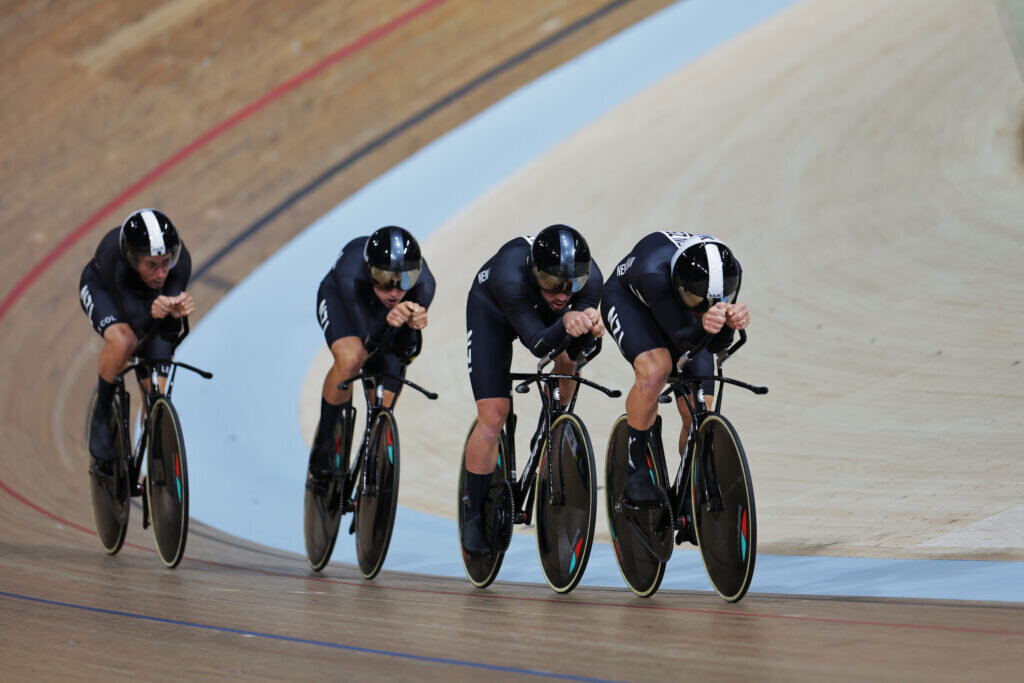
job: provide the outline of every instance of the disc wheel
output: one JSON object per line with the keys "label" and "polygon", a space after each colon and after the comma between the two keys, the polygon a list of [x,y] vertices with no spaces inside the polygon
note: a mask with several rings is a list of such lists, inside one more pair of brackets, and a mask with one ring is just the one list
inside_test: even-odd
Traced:
{"label": "disc wheel", "polygon": [[369,445],[369,458],[364,462],[360,483],[357,487],[354,523],[357,559],[363,577],[369,580],[374,578],[381,570],[390,544],[397,508],[399,484],[400,461],[398,431],[394,416],[389,411],[381,411],[373,420]]}
{"label": "disc wheel", "polygon": [[[312,483],[308,471],[304,500],[304,534],[307,562],[312,570],[319,572],[328,564],[337,539],[342,513],[341,497],[348,465],[355,419],[355,411],[340,415],[335,427],[333,442],[335,446],[335,453],[331,464],[337,474],[325,489],[316,489]],[[316,443],[317,435],[313,436]]]}
{"label": "disc wheel", "polygon": [[716,592],[727,602],[736,602],[746,594],[752,580],[756,556],[756,520],[754,495],[747,461],[737,433],[727,419],[719,415],[710,415],[703,420],[698,431],[691,481],[691,492],[696,536],[707,574]]}
{"label": "disc wheel", "polygon": [[[651,548],[671,548],[671,525],[652,520],[651,515],[657,514],[663,521],[671,517],[661,510],[653,512],[633,508],[626,496],[626,483],[629,475],[628,450],[628,431],[626,416],[622,415],[618,418],[610,434],[606,458],[606,481],[605,496],[609,526],[616,558],[620,571],[626,583],[635,594],[641,597],[649,597],[657,591],[663,579],[666,560],[660,559]],[[648,466],[654,477],[656,485],[664,487],[660,474],[660,468],[655,465],[650,445],[648,445],[647,454],[650,461]]]}
{"label": "disc wheel", "polygon": [[[537,545],[542,567],[549,586],[557,593],[567,593],[578,585],[586,568],[591,551],[596,520],[596,477],[593,451],[588,432],[578,417],[572,414],[562,414],[554,420],[551,430],[551,443],[542,455],[536,478]],[[547,467],[550,456],[551,468]]]}
{"label": "disc wheel", "polygon": [[[511,540],[514,517],[514,502],[512,498],[512,490],[508,480],[510,475],[505,432],[501,431],[499,435],[497,464],[492,476],[487,497],[484,502],[484,523],[493,552],[483,555],[471,555],[462,550],[461,531],[468,503],[468,496],[466,489],[465,448],[463,449],[458,486],[458,511],[457,515],[459,532],[460,550],[466,573],[472,584],[479,588],[485,588],[495,580],[502,563],[504,554]],[[474,420],[467,435],[471,434],[476,424]]]}
{"label": "disc wheel", "polygon": [[[119,552],[125,540],[130,508],[129,499],[130,495],[129,476],[127,468],[128,457],[125,451],[128,440],[122,433],[123,424],[120,400],[115,395],[111,412],[110,430],[117,459],[114,464],[113,477],[108,479],[94,474],[91,466],[89,478],[91,505],[94,523],[99,540],[105,552],[112,555]],[[91,437],[90,431],[97,398],[94,392],[89,408],[86,425],[86,444]],[[90,456],[90,465],[95,466],[95,459]]]}
{"label": "disc wheel", "polygon": [[149,446],[147,450],[147,473],[145,489],[156,547],[162,562],[169,568],[177,567],[183,556],[187,538],[189,515],[189,495],[187,461],[179,417],[169,399],[162,397],[153,402],[150,412]]}

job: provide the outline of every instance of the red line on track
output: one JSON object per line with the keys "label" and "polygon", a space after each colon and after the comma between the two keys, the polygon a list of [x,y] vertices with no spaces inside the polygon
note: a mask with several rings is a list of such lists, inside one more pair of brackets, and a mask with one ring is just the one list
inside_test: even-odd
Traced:
{"label": "red line on track", "polygon": [[162,162],[99,209],[68,235],[24,276],[0,303],[0,322],[31,286],[46,271],[72,246],[82,238],[115,208],[150,185],[158,178],[222,134],[283,95],[311,79],[330,66],[361,50],[415,18],[444,3],[447,0],[427,0],[342,47],[308,69],[288,80],[208,130],[183,148]]}

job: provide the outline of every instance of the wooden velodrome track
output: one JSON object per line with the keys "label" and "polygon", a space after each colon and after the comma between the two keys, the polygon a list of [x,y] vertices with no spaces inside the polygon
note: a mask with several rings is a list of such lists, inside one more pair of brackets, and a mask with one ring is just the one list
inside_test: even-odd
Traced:
{"label": "wooden velodrome track", "polygon": [[[707,593],[663,592],[644,602],[622,589],[582,588],[561,599],[542,586],[501,583],[479,592],[464,581],[385,572],[370,584],[342,564],[312,576],[303,559],[195,525],[182,566],[164,571],[135,517],[125,549],[114,559],[103,554],[91,532],[82,427],[99,345],[74,298],[79,274],[101,234],[135,206],[160,206],[179,224],[202,274],[192,287],[200,316],[267,256],[357,188],[502,96],[668,3],[660,2],[419,2],[240,4],[222,0],[11,2],[0,5],[1,264],[0,639],[1,678],[367,678],[514,677],[531,673],[618,679],[656,679],[679,675],[737,678],[1009,678],[1020,675],[1024,614],[1021,604],[751,595],[732,607]],[[565,144],[462,213],[424,246],[436,272],[454,274],[432,317],[430,342],[444,361],[415,367],[425,378],[462,357],[462,272],[448,246],[460,234],[480,234],[469,269],[504,239],[564,219],[603,240],[597,254],[606,271],[640,232],[665,227],[727,233],[743,254],[758,343],[736,367],[773,387],[774,401],[736,408],[758,481],[764,552],[1024,560],[1019,524],[1024,481],[1018,446],[1022,431],[1020,217],[1024,212],[1021,127],[1024,91],[992,5],[966,0],[883,2],[807,0],[714,52]],[[664,131],[667,107],[679,118],[671,144],[623,135],[632,126]],[[402,499],[429,511],[451,504],[418,496],[407,468]],[[610,348],[602,368],[606,381],[625,387],[625,367]],[[607,435],[596,406],[588,416],[597,446]],[[341,163],[345,167],[291,202],[294,193]],[[618,164],[614,173],[586,153],[599,147]],[[450,457],[424,449],[423,462],[451,468]],[[571,176],[575,192],[537,191]],[[409,401],[402,434],[417,432],[416,415]],[[461,412],[445,430],[460,440],[466,423]],[[260,322],[233,341],[250,345]],[[273,301],[253,320],[272,320]],[[613,236],[633,220],[636,233]]]}

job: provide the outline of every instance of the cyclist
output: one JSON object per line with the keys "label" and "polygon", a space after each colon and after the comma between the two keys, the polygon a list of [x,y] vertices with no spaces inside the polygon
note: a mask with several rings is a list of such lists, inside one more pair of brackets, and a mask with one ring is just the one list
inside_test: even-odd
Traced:
{"label": "cyclist", "polygon": [[186,330],[183,320],[194,311],[193,298],[185,291],[191,275],[191,259],[175,227],[165,214],[155,209],[143,209],[133,212],[120,227],[110,230],[101,240],[93,257],[83,269],[79,286],[80,303],[95,331],[103,337],[104,345],[100,352],[96,408],[89,429],[89,450],[95,461],[95,472],[110,476],[115,458],[110,427],[115,378],[135,354],[157,361],[171,359],[174,349],[183,338]]}
{"label": "cyclist", "polygon": [[[334,361],[324,380],[318,430],[311,449],[309,467],[311,485],[325,486],[333,475],[328,459],[335,450],[333,439],[334,427],[340,417],[348,419],[351,414],[352,389],[340,390],[338,384],[361,371],[370,353],[380,345],[389,326],[405,329],[397,333],[388,350],[377,356],[366,369],[399,376],[401,369],[400,353],[414,355],[418,350],[420,331],[428,325],[427,310],[435,293],[435,281],[421,254],[419,244],[407,230],[396,226],[385,226],[367,236],[355,238],[345,245],[333,267],[321,281],[317,297],[318,320]],[[391,407],[402,385],[394,380],[384,380],[384,405]]]}
{"label": "cyclist", "polygon": [[[607,328],[635,373],[635,382],[626,399],[630,475],[627,481],[626,495],[636,504],[649,505],[658,501],[661,495],[651,478],[645,454],[648,432],[656,418],[658,397],[683,350],[696,346],[707,333],[715,335],[705,350],[697,354],[683,370],[685,376],[708,376],[714,373],[713,354],[729,346],[736,331],[749,325],[749,312],[745,304],[736,303],[742,271],[739,263],[726,245],[712,236],[663,231],[645,235],[619,263],[604,287],[601,309]],[[679,441],[679,453],[684,455],[690,419],[689,411],[678,396],[677,406],[684,422]],[[709,381],[702,386],[701,397],[710,408],[714,383]]]}
{"label": "cyclist", "polygon": [[[563,342],[567,334],[580,340],[555,359],[555,372],[571,374],[577,365],[571,359],[604,333],[604,325],[598,309],[603,278],[584,238],[574,229],[565,225],[557,224],[546,227],[535,236],[518,237],[506,243],[476,274],[467,301],[467,354],[471,384],[477,407],[477,422],[466,444],[466,488],[469,500],[461,533],[463,548],[472,555],[490,552],[483,524],[483,504],[497,460],[497,445],[500,432],[510,409],[512,343],[518,337],[535,356],[542,357]],[[568,403],[576,384],[566,380],[560,388],[563,404]]]}

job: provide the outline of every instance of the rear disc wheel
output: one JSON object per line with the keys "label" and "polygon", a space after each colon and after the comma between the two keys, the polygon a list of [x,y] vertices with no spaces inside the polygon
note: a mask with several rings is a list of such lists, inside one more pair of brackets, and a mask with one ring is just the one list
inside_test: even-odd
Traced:
{"label": "rear disc wheel", "polygon": [[[638,515],[631,510],[626,494],[626,484],[630,471],[628,459],[628,428],[625,414],[615,422],[610,435],[606,457],[606,483],[605,496],[609,526],[616,558],[621,574],[629,587],[638,597],[649,597],[657,591],[664,577],[665,564],[649,549],[654,545],[662,545],[660,539],[648,538],[649,530],[646,524],[638,523],[634,518]],[[664,486],[660,479],[658,467],[650,467],[657,485]],[[647,457],[651,457],[650,446]]]}
{"label": "rear disc wheel", "polygon": [[[108,479],[91,472],[96,462],[90,455],[91,465],[89,479],[91,505],[94,523],[99,540],[105,552],[112,555],[119,552],[125,540],[130,509],[129,500],[129,475],[126,468],[128,458],[124,452],[126,439],[122,436],[122,425],[120,400],[115,396],[111,411],[110,431],[115,452],[117,456],[113,465],[113,476]],[[94,392],[88,413],[86,432],[86,442],[88,445],[93,416],[96,406],[97,397]]]}
{"label": "rear disc wheel", "polygon": [[[484,502],[484,526],[493,551],[482,555],[471,555],[462,548],[461,531],[468,503],[468,495],[466,490],[465,447],[462,456],[459,476],[457,517],[459,530],[460,551],[466,573],[472,584],[478,588],[485,588],[495,580],[502,563],[504,554],[511,539],[513,525],[514,505],[511,487],[508,481],[510,475],[505,432],[501,431],[499,436],[497,463],[492,475],[487,497]],[[475,419],[469,430],[470,435],[477,424]]]}

